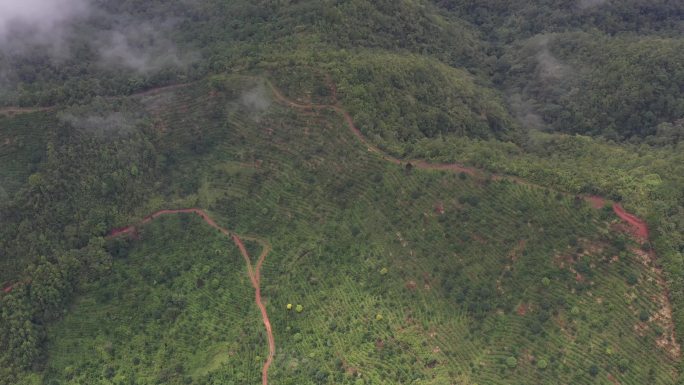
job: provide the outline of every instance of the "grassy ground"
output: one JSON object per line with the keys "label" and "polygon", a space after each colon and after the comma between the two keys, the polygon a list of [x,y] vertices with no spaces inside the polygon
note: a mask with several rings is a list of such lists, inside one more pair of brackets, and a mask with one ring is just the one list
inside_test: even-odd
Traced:
{"label": "grassy ground", "polygon": [[[666,306],[657,268],[641,261],[636,244],[609,224],[614,219],[609,210],[596,210],[581,201],[551,191],[500,181],[485,182],[449,172],[411,170],[385,162],[362,146],[334,112],[296,112],[274,104],[258,79],[228,77],[214,80],[212,89],[200,83],[165,96],[142,97],[159,131],[155,145],[165,153],[166,171],[159,195],[147,205],[152,209],[196,206],[208,209],[222,226],[268,239],[274,248],[265,263],[260,283],[275,335],[277,353],[269,375],[272,384],[590,384],[674,384],[677,360],[656,342],[670,332],[666,317],[657,316]],[[267,345],[243,262],[234,246],[196,218],[164,218],[145,227],[140,240],[133,241],[127,257],[116,261],[111,277],[88,288],[60,323],[49,332],[50,347],[45,382],[66,383],[258,383]],[[302,311],[287,310],[287,304],[302,305]],[[255,259],[258,247],[248,245]]]}

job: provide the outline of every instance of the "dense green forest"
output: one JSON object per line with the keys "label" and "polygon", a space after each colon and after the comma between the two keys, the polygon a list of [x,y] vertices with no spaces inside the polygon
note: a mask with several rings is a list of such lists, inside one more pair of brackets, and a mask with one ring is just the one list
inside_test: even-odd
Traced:
{"label": "dense green forest", "polygon": [[[488,1],[387,0],[129,1],[65,1],[80,11],[41,21],[45,29],[0,23],[0,299],[0,384],[258,384],[269,347],[245,264],[235,244],[190,213],[155,219],[128,236],[110,237],[110,230],[133,224],[159,209],[200,207],[223,227],[271,242],[260,283],[277,346],[268,377],[273,384],[475,384],[562,383],[683,384],[684,273],[684,3],[664,0]],[[648,223],[649,240],[638,240],[611,209],[618,203]],[[458,163],[481,170],[475,173],[422,169],[416,161]],[[593,208],[580,197],[597,195],[608,199],[604,208]],[[342,111],[347,111],[363,140],[350,131]],[[261,252],[259,245],[245,241],[254,259]]]}

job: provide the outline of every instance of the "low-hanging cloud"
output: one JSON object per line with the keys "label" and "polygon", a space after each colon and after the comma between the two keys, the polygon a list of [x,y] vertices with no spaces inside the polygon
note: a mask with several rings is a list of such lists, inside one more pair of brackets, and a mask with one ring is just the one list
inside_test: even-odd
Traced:
{"label": "low-hanging cloud", "polygon": [[164,33],[171,29],[170,23],[165,22],[154,25],[148,22],[136,23],[130,21],[120,22],[116,29],[103,33],[97,43],[100,59],[100,66],[129,69],[142,74],[147,74],[167,67],[183,67],[194,60],[193,54],[182,55],[175,44]]}
{"label": "low-hanging cloud", "polygon": [[64,123],[68,124],[82,132],[100,139],[115,138],[127,136],[133,131],[138,120],[134,117],[125,115],[120,112],[104,112],[96,113],[92,112],[86,113],[78,111],[64,113],[59,115],[59,120]]}
{"label": "low-hanging cloud", "polygon": [[27,28],[38,34],[48,33],[77,17],[83,16],[88,13],[90,7],[86,0],[24,0],[18,1],[0,0],[0,41],[5,41],[9,35],[15,29]]}
{"label": "low-hanging cloud", "polygon": [[269,108],[271,104],[271,100],[270,95],[265,85],[261,83],[251,89],[246,91],[241,95],[240,99],[241,103],[251,111],[260,113],[265,111]]}
{"label": "low-hanging cloud", "polygon": [[177,68],[184,67],[196,59],[196,54],[181,51],[170,37],[174,28],[179,20],[143,20],[135,15],[121,14],[114,14],[98,6],[96,0],[0,0],[0,60],[0,73],[5,78],[11,78],[12,68],[10,58],[20,58],[41,55],[56,63],[74,57],[75,47],[82,49],[85,45],[94,55],[95,64],[101,68],[131,71],[140,74],[148,74],[164,68]]}
{"label": "low-hanging cloud", "polygon": [[549,48],[549,38],[543,35],[536,43],[536,50],[535,57],[537,64],[537,72],[541,81],[546,82],[553,82],[561,80],[567,77],[572,72],[571,67],[562,62],[552,54]]}
{"label": "low-hanging cloud", "polygon": [[538,98],[555,98],[567,95],[574,89],[577,75],[577,70],[570,64],[554,55],[551,49],[553,45],[553,35],[537,35],[529,40],[523,45],[518,53],[530,74],[535,76],[521,89],[509,89],[508,103],[517,120],[525,127],[543,130],[548,128],[542,113],[538,108],[539,105],[545,103],[538,103]]}
{"label": "low-hanging cloud", "polygon": [[520,94],[513,94],[508,99],[509,105],[516,119],[526,128],[530,128],[540,130],[544,129],[546,125],[542,117],[537,112],[530,100],[524,100]]}
{"label": "low-hanging cloud", "polygon": [[81,18],[87,17],[91,8],[88,0],[24,0],[18,1],[0,0],[0,53],[8,55],[19,55],[24,54],[31,48],[35,46],[42,46],[47,48],[49,54],[57,58],[63,57],[64,41],[71,23]]}
{"label": "low-hanging cloud", "polygon": [[257,122],[261,121],[262,117],[266,114],[272,102],[268,89],[263,82],[259,82],[241,92],[237,100],[235,100],[237,106],[253,120]]}

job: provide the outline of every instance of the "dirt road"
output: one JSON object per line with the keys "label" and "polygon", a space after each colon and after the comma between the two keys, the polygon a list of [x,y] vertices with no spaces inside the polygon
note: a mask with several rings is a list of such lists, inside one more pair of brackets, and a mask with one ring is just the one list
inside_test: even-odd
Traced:
{"label": "dirt road", "polygon": [[[268,82],[276,101],[283,105],[296,109],[317,111],[328,109],[341,114],[351,132],[367,147],[369,151],[375,153],[383,159],[397,165],[411,165],[416,168],[430,170],[447,170],[466,174],[483,179],[488,178],[495,180],[508,180],[515,183],[538,187],[543,187],[514,176],[499,174],[490,174],[482,170],[457,163],[434,163],[418,159],[404,160],[391,156],[372,144],[363,134],[355,124],[350,114],[336,100],[334,104],[310,104],[298,102],[288,98],[270,82]],[[645,221],[633,214],[627,212],[621,205],[616,203],[612,206],[615,214],[634,228],[634,235],[641,241],[648,241],[648,228]],[[599,208],[605,206],[605,197],[593,196],[581,196],[594,207]]]}
{"label": "dirt road", "polygon": [[262,247],[262,252],[255,267],[252,264],[249,254],[240,237],[236,234],[218,225],[204,210],[197,208],[186,208],[188,209],[161,210],[147,216],[138,224],[111,230],[108,236],[110,238],[128,234],[135,234],[138,227],[150,222],[159,216],[182,213],[193,213],[198,215],[210,226],[218,230],[223,234],[230,237],[238,248],[245,261],[251,283],[255,290],[255,302],[261,313],[262,318],[268,338],[269,352],[267,359],[264,364],[262,370],[262,385],[268,385],[268,371],[273,361],[275,353],[275,342],[270,321],[264,304],[262,300],[260,286],[260,275],[263,262],[272,249],[271,245],[267,241],[253,237],[244,237],[244,239],[259,243]]}

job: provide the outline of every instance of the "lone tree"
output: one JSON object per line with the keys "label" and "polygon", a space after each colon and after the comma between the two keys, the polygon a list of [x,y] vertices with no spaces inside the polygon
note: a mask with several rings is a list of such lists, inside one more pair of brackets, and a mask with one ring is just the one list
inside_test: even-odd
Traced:
{"label": "lone tree", "polygon": [[592,365],[589,369],[589,373],[592,377],[596,377],[599,373],[599,369],[596,365]]}
{"label": "lone tree", "polygon": [[538,369],[543,370],[547,368],[548,366],[548,362],[544,359],[539,359],[536,365]]}
{"label": "lone tree", "polygon": [[508,367],[512,369],[516,367],[518,362],[516,358],[512,356],[511,356],[507,358],[505,362]]}

